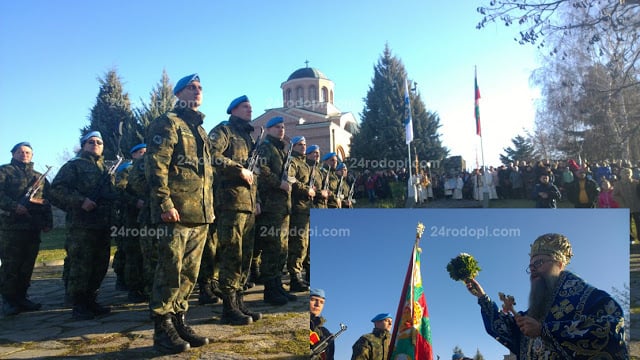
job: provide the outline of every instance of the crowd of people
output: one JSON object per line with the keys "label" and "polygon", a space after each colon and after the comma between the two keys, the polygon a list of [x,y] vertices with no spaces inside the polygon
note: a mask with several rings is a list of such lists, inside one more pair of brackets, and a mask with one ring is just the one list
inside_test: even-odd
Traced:
{"label": "crowd of people", "polygon": [[[163,353],[177,353],[208,344],[210,340],[198,334],[186,321],[190,297],[197,284],[199,304],[222,303],[222,324],[247,325],[262,319],[262,314],[250,309],[244,301],[244,292],[258,283],[264,284],[263,301],[276,307],[298,299],[296,293],[309,291],[310,270],[309,239],[310,209],[352,207],[353,188],[347,180],[348,170],[333,152],[322,154],[318,145],[307,146],[305,137],[286,138],[283,117],[274,117],[266,123],[264,133],[253,128],[251,103],[246,95],[233,99],[227,109],[228,119],[207,132],[202,126],[205,115],[198,110],[203,100],[203,90],[197,73],[180,78],[173,91],[177,101],[174,108],[151,122],[147,127],[144,142],[129,149],[130,160],[123,161],[121,155],[113,165],[104,159],[104,141],[101,132],[92,130],[82,135],[77,155],[63,165],[50,183],[44,175],[33,169],[33,146],[27,142],[20,142],[11,149],[11,162],[0,167],[0,287],[3,315],[8,316],[40,309],[41,305],[29,299],[27,293],[42,234],[52,228],[52,205],[66,212],[66,255],[63,273],[66,303],[72,307],[71,319],[81,321],[109,314],[112,308],[98,302],[100,286],[108,270],[112,240],[118,245],[112,266],[117,275],[116,289],[127,291],[129,300],[136,303],[148,302],[154,325],[154,348]],[[283,281],[283,272],[289,274],[289,282]]]}

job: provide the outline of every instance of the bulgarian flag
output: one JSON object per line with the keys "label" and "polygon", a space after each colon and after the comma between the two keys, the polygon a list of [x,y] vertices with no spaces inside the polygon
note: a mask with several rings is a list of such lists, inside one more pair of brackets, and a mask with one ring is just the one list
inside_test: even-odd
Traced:
{"label": "bulgarian flag", "polygon": [[480,91],[478,86],[477,77],[477,70],[476,68],[474,76],[475,84],[475,110],[476,132],[477,136],[481,136],[481,131],[480,114],[479,109]]}
{"label": "bulgarian flag", "polygon": [[427,305],[424,293],[423,288],[420,266],[421,262],[421,250],[418,245],[424,226],[419,223],[417,233],[402,292],[396,316],[397,321],[395,322],[391,341],[390,356],[389,360],[411,359],[414,360],[432,360],[433,358],[430,322]]}

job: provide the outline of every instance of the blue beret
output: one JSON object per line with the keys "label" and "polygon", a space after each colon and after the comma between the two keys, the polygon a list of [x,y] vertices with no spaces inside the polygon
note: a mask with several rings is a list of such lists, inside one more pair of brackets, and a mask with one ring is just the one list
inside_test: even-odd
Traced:
{"label": "blue beret", "polygon": [[228,113],[226,114],[231,114],[232,110],[238,106],[240,104],[244,102],[249,102],[249,100],[247,96],[245,95],[243,95],[233,100],[232,101],[229,105],[226,112]]}
{"label": "blue beret", "polygon": [[283,117],[277,116],[272,118],[266,123],[265,127],[268,128],[272,127],[276,125],[284,122],[284,121]]}
{"label": "blue beret", "polygon": [[188,85],[192,82],[195,81],[200,81],[199,76],[197,73],[182,77],[176,84],[173,91],[173,94],[176,95]]}
{"label": "blue beret", "polygon": [[28,142],[20,142],[12,147],[11,152],[12,154],[16,151],[22,146],[26,146],[32,149],[32,147],[30,143]]}
{"label": "blue beret", "polygon": [[133,153],[143,148],[145,148],[148,146],[144,143],[141,143],[136,145],[131,148],[130,153]]}
{"label": "blue beret", "polygon": [[306,154],[307,154],[311,153],[315,151],[319,151],[319,146],[315,144],[308,146],[306,150]]}
{"label": "blue beret", "polygon": [[322,159],[320,160],[325,161],[331,158],[332,157],[337,157],[337,154],[334,152],[330,152],[326,154],[322,157]]}
{"label": "blue beret", "polygon": [[371,318],[371,322],[374,322],[382,320],[387,318],[391,318],[392,317],[388,314],[390,313],[381,313],[377,315],[372,319]]}
{"label": "blue beret", "polygon": [[310,297],[317,296],[315,297],[320,297],[324,299],[325,297],[325,292],[323,289],[319,289],[313,288],[311,289],[310,290]]}
{"label": "blue beret", "polygon": [[98,131],[90,131],[90,132],[81,137],[80,141],[81,145],[85,145],[84,144],[88,139],[92,137],[96,137],[100,139],[102,139],[102,136],[100,132]]}
{"label": "blue beret", "polygon": [[336,171],[338,171],[342,170],[346,168],[346,165],[342,162],[338,164],[336,168]]}
{"label": "blue beret", "polygon": [[296,136],[291,139],[291,144],[295,145],[299,143],[300,142],[305,141],[306,143],[306,140],[304,136]]}

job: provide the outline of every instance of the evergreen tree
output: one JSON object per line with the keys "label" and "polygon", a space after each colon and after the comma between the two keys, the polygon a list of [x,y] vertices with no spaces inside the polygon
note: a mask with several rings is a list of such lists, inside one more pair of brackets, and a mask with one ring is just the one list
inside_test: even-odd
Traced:
{"label": "evergreen tree", "polygon": [[[353,164],[357,167],[371,167],[376,163],[383,164],[383,160],[388,164],[403,164],[398,161],[406,160],[408,155],[406,142],[404,121],[405,107],[404,103],[406,71],[401,60],[391,54],[390,48],[386,45],[383,53],[374,69],[374,76],[366,97],[358,133],[353,136],[350,153]],[[426,110],[419,94],[410,92],[410,99],[412,115],[414,138],[411,144],[413,158],[416,154],[420,160],[443,160],[447,155],[448,149],[442,146],[441,141],[437,132],[440,126],[438,115]]]}
{"label": "evergreen tree", "polygon": [[142,134],[144,134],[146,128],[151,121],[173,108],[176,99],[173,93],[173,86],[170,81],[169,77],[165,70],[163,69],[161,80],[155,85],[150,94],[150,100],[148,104],[141,100],[142,106],[134,110],[138,124],[139,124],[142,130]]}
{"label": "evergreen tree", "polygon": [[[123,91],[123,87],[120,79],[115,69],[111,69],[105,74],[104,78],[99,78],[100,87],[98,95],[96,99],[96,103],[91,110],[90,120],[90,124],[81,129],[81,135],[91,131],[99,131],[102,135],[104,143],[104,158],[110,160],[115,158],[117,154],[121,153],[128,154],[129,149],[142,141],[142,135],[141,128],[134,118],[128,94]],[[120,122],[122,125],[122,138],[118,142],[118,130]]]}
{"label": "evergreen tree", "polygon": [[476,360],[484,360],[484,357],[480,352],[478,348],[477,351],[473,359]]}
{"label": "evergreen tree", "polygon": [[523,160],[528,162],[533,160],[535,156],[534,146],[532,145],[530,140],[518,134],[516,137],[512,139],[513,147],[503,148],[506,154],[501,154],[500,159],[503,164],[508,165],[510,162],[521,161]]}

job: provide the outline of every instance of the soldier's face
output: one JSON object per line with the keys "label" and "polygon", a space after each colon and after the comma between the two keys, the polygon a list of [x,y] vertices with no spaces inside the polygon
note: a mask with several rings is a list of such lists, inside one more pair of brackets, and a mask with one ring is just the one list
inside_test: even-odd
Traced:
{"label": "soldier's face", "polygon": [[326,160],[326,163],[330,168],[335,169],[337,165],[338,161],[336,157],[335,156]]}
{"label": "soldier's face", "polygon": [[311,296],[310,299],[310,311],[312,315],[316,316],[320,316],[324,307],[325,299],[317,296]]}
{"label": "soldier's face", "polygon": [[85,151],[93,154],[98,156],[102,156],[104,148],[103,141],[97,137],[92,137],[85,141],[85,142],[82,148]]}
{"label": "soldier's face", "polygon": [[302,154],[304,154],[306,151],[306,143],[304,142],[298,142],[298,143],[294,145],[294,150],[299,153]]}
{"label": "soldier's face", "polygon": [[131,154],[133,159],[138,159],[142,157],[146,152],[146,148],[142,148],[136,151]]}
{"label": "soldier's face", "polygon": [[252,108],[250,102],[242,102],[231,111],[231,114],[237,117],[246,121],[250,121],[252,118]]}
{"label": "soldier's face", "polygon": [[285,128],[283,123],[281,123],[273,126],[267,129],[267,133],[272,136],[281,140],[284,138],[285,132]]}
{"label": "soldier's face", "polygon": [[12,158],[15,160],[26,164],[31,162],[33,155],[31,148],[27,146],[21,146],[12,154]]}
{"label": "soldier's face", "polygon": [[199,81],[193,81],[183,89],[176,95],[181,105],[193,109],[198,109],[201,105],[203,96],[202,91],[202,87]]}
{"label": "soldier's face", "polygon": [[313,161],[318,161],[318,160],[320,157],[320,152],[318,151],[314,151],[308,154],[307,155],[307,159],[309,159]]}
{"label": "soldier's face", "polygon": [[387,330],[389,331],[391,328],[393,324],[392,319],[390,318],[385,318],[385,319],[377,321],[374,324],[375,327],[380,329]]}

